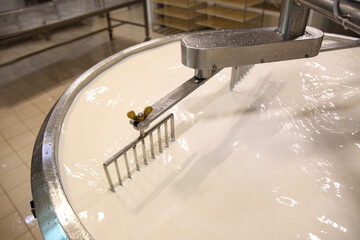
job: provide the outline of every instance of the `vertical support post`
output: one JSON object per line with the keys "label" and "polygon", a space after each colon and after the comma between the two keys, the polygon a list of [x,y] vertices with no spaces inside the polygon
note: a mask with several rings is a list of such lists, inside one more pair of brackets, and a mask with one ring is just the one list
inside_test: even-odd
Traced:
{"label": "vertical support post", "polygon": [[154,160],[155,158],[154,143],[153,140],[153,132],[151,132],[150,135],[150,143],[151,155]]}
{"label": "vertical support post", "polygon": [[162,145],[161,136],[161,132],[160,125],[157,129],[158,142],[159,148],[159,152],[162,153]]}
{"label": "vertical support post", "polygon": [[122,186],[123,185],[122,182],[121,178],[120,171],[118,164],[118,160],[116,158],[115,162],[116,170],[118,178],[119,184],[120,185]]}
{"label": "vertical support post", "polygon": [[174,117],[173,115],[170,119],[171,129],[171,140],[172,142],[175,141],[175,128]]}
{"label": "vertical support post", "polygon": [[169,143],[168,128],[168,123],[167,122],[169,121],[165,121],[164,123],[165,131],[165,146],[168,147],[169,147]]}
{"label": "vertical support post", "polygon": [[110,13],[108,12],[106,12],[107,25],[108,27],[109,38],[112,42],[113,38],[113,32],[111,24]]}
{"label": "vertical support post", "polygon": [[147,159],[146,152],[145,141],[143,137],[141,141],[142,143],[142,148],[143,156],[144,164],[147,165],[148,164]]}
{"label": "vertical support post", "polygon": [[261,27],[264,27],[264,23],[265,13],[265,8],[266,0],[263,0],[263,4],[261,18]]}
{"label": "vertical support post", "polygon": [[244,3],[244,11],[243,9],[244,13],[243,18],[243,23],[246,23],[246,19],[247,9],[247,0],[245,0]]}
{"label": "vertical support post", "polygon": [[110,186],[111,191],[114,192],[115,192],[115,189],[110,176],[108,169],[106,165],[103,165],[106,175],[108,182]]}
{"label": "vertical support post", "polygon": [[147,4],[147,0],[143,0],[143,5],[144,23],[145,27],[144,25],[145,31],[145,41],[146,41],[150,40],[149,27],[148,14],[147,10],[148,8]]}
{"label": "vertical support post", "polygon": [[302,6],[298,5],[294,0],[282,0],[282,7],[279,20],[278,27],[278,32],[283,35],[284,39],[289,39],[303,35],[305,31],[306,26],[309,13],[309,8]]}
{"label": "vertical support post", "polygon": [[140,168],[137,155],[136,146],[136,144],[133,148],[133,152],[136,166],[136,168],[139,172],[140,170]]}
{"label": "vertical support post", "polygon": [[130,169],[128,160],[127,156],[127,152],[124,153],[124,158],[127,170],[128,178],[132,178]]}

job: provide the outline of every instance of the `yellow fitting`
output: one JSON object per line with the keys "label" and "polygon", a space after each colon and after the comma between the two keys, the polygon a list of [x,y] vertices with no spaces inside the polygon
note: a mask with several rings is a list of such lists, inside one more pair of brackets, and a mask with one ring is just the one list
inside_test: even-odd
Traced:
{"label": "yellow fitting", "polygon": [[140,112],[137,114],[136,115],[134,111],[129,111],[127,114],[128,117],[133,120],[137,122],[141,122],[144,121],[147,116],[152,112],[153,108],[151,106],[147,106],[144,110],[145,111]]}

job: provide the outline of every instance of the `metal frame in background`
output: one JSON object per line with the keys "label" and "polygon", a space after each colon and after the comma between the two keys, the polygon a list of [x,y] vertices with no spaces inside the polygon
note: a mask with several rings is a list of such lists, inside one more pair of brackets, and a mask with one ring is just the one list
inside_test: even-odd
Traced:
{"label": "metal frame in background", "polygon": [[[16,58],[0,65],[0,67],[12,64],[18,61],[40,53],[87,37],[106,30],[108,31],[110,40],[114,39],[112,35],[113,28],[126,24],[130,24],[143,27],[145,28],[145,41],[150,40],[149,26],[147,8],[147,0],[131,0],[129,1],[119,1],[121,2],[106,7],[104,4],[100,4],[96,10],[89,11],[82,14],[76,14],[62,19],[58,16],[58,21],[54,21],[50,23],[43,22],[43,23],[27,29],[21,29],[19,26],[19,30],[15,31],[4,32],[2,35],[0,32],[0,47],[6,47],[10,43],[28,36],[49,31],[68,24],[73,23],[95,16],[104,14],[106,15],[107,27],[99,29],[89,33],[42,49]],[[144,24],[111,18],[109,13],[112,11],[131,6],[137,4],[142,4],[143,6]],[[62,2],[68,0],[60,0],[55,2],[45,3],[38,6],[21,9],[3,13],[0,14],[0,17],[7,15],[19,15],[26,11],[36,11],[41,8],[50,4],[57,4],[57,2]],[[105,0],[94,0],[99,3],[103,3]],[[112,26],[111,21],[118,22]],[[77,0],[73,3],[77,2]]]}

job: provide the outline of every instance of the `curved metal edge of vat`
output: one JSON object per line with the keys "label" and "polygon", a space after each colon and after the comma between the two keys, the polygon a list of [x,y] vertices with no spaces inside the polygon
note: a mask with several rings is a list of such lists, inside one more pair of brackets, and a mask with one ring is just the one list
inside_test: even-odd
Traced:
{"label": "curved metal edge of vat", "polygon": [[[59,136],[64,118],[73,101],[79,92],[98,75],[115,64],[130,56],[171,42],[180,41],[185,34],[171,36],[157,39],[148,42],[142,43],[126,49],[105,59],[85,72],[70,85],[51,110],[44,121],[36,140],[34,147],[31,166],[31,185],[36,214],[41,231],[45,239],[94,239],[86,229],[72,208],[68,200],[61,182],[58,164],[58,150]],[[330,34],[324,37],[336,40],[355,40],[352,38],[334,34]]]}
{"label": "curved metal edge of vat", "polygon": [[71,84],[50,111],[43,123],[38,135],[34,146],[31,167],[31,187],[35,210],[40,229],[45,239],[94,239],[86,229],[74,211],[67,197],[61,182],[58,163],[58,149],[59,137],[63,121],[67,112],[78,93],[97,76],[105,70],[117,63],[130,56],[171,42],[180,41],[184,34],[171,36],[157,39],[130,47],[111,56],[100,62],[85,72]]}

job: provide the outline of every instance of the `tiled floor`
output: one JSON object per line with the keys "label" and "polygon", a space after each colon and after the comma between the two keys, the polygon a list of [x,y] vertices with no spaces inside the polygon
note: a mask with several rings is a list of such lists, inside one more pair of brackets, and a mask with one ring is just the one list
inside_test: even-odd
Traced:
{"label": "tiled floor", "polygon": [[[30,173],[32,149],[38,131],[47,113],[66,88],[84,71],[108,56],[120,50],[144,40],[144,29],[136,26],[124,25],[114,29],[114,41],[110,42],[106,32],[100,33],[76,42],[42,53],[5,67],[0,68],[0,209],[0,239],[8,240],[17,239],[43,239],[37,223],[30,211],[29,201],[31,200]],[[15,55],[50,44],[46,40],[37,38],[21,42],[10,46],[6,49],[0,49],[1,62],[10,59]],[[95,28],[94,26],[103,24],[105,18],[97,17],[78,26],[69,27],[52,34],[50,42],[64,38],[75,31],[84,31]],[[141,7],[115,13],[117,17],[141,21]],[[161,36],[157,34],[151,33],[153,39]]]}

